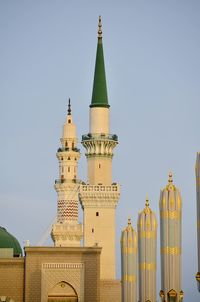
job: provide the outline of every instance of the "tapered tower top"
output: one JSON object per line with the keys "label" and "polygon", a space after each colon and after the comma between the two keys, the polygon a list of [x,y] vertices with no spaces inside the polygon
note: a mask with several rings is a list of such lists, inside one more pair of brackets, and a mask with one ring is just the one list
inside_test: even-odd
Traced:
{"label": "tapered tower top", "polygon": [[68,106],[68,115],[71,115],[71,102],[69,97]]}
{"label": "tapered tower top", "polygon": [[176,187],[173,183],[173,175],[171,171],[169,173],[168,179],[168,183],[166,187],[167,190],[170,191],[168,190],[172,190],[176,191]]}
{"label": "tapered tower top", "polygon": [[98,31],[98,41],[97,46],[96,59],[94,77],[92,99],[90,107],[104,107],[109,108],[107,93],[106,76],[105,72],[104,57],[103,51],[102,34],[102,29],[101,16],[99,16]]}

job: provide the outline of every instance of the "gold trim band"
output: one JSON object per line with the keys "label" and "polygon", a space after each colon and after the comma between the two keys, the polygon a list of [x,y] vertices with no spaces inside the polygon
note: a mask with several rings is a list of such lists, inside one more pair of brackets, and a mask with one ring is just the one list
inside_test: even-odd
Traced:
{"label": "gold trim band", "polygon": [[124,275],[123,278],[124,281],[132,282],[135,283],[136,281],[136,275]]}
{"label": "gold trim band", "polygon": [[156,270],[156,263],[149,263],[143,262],[145,263],[140,263],[139,266],[141,270]]}
{"label": "gold trim band", "polygon": [[180,219],[181,215],[181,212],[176,210],[172,211],[160,211],[160,216],[163,218],[176,219]]}
{"label": "gold trim band", "polygon": [[138,233],[140,238],[145,238],[149,239],[152,238],[156,238],[157,236],[156,231],[139,231]]}
{"label": "gold trim band", "polygon": [[135,247],[123,247],[122,249],[122,253],[125,254],[136,254],[137,252],[137,248]]}
{"label": "gold trim band", "polygon": [[165,254],[176,255],[180,255],[181,253],[181,248],[177,247],[163,247],[165,248],[161,248],[161,254]]}

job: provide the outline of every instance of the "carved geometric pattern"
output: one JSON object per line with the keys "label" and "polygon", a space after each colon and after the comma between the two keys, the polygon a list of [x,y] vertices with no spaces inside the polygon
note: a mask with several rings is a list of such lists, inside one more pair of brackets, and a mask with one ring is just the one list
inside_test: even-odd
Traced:
{"label": "carved geometric pattern", "polygon": [[82,143],[83,145],[86,149],[86,157],[93,155],[107,155],[112,157],[113,155],[113,150],[117,144],[119,142],[112,140],[107,139],[103,139],[99,137],[100,138],[95,138],[84,141],[83,139]]}
{"label": "carved geometric pattern", "polygon": [[77,221],[78,219],[78,202],[74,200],[58,200],[57,215],[57,221],[62,223],[70,220]]}
{"label": "carved geometric pattern", "polygon": [[90,207],[90,208],[94,207],[105,208],[116,208],[120,194],[120,186],[116,184],[117,185],[106,185],[108,186],[102,185],[80,185],[79,193],[79,197],[83,208]]}
{"label": "carved geometric pattern", "polygon": [[60,282],[65,282],[71,285],[75,290],[78,296],[78,301],[83,302],[84,300],[84,264],[82,263],[43,263],[42,266],[42,271],[41,298],[41,302],[46,302],[47,300],[49,291],[54,287]]}

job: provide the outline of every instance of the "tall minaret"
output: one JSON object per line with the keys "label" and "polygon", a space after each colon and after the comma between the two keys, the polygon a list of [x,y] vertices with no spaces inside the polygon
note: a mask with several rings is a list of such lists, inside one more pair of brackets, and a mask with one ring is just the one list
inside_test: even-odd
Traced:
{"label": "tall minaret", "polygon": [[102,30],[101,17],[99,17],[99,22],[98,39],[93,89],[92,100],[90,107],[90,129],[88,134],[82,136],[82,143],[86,150],[86,154],[88,167],[88,185],[84,185],[80,186],[80,199],[84,212],[84,246],[93,246],[98,244],[102,248],[100,273],[101,279],[115,279],[115,209],[117,205],[120,193],[120,189],[119,185],[112,183],[112,165],[113,149],[118,143],[118,139],[116,135],[110,134],[109,119],[109,106],[108,102],[103,52],[102,35]]}
{"label": "tall minaret", "polygon": [[132,228],[130,217],[128,220],[128,226],[122,231],[121,238],[121,262],[122,296],[122,302],[137,302],[137,254],[138,250],[137,241],[137,232]]}
{"label": "tall minaret", "polygon": [[63,247],[70,246],[80,246],[80,241],[82,237],[82,225],[78,223],[78,196],[79,184],[77,179],[77,175],[78,161],[80,157],[80,152],[77,148],[76,126],[73,122],[71,111],[70,99],[69,98],[68,111],[66,121],[63,127],[63,134],[61,140],[62,147],[58,149],[57,154],[56,153],[59,163],[59,179],[55,181],[55,189],[58,195],[57,208],[57,222],[53,225],[51,235],[55,246]]}
{"label": "tall minaret", "polygon": [[181,272],[181,255],[182,225],[182,202],[180,193],[173,183],[172,175],[170,172],[169,176],[168,185],[161,191],[159,208],[160,206],[160,226],[161,258],[161,289],[160,293],[161,301],[166,302],[172,302],[170,301],[179,302],[183,300],[183,294],[181,280],[182,279]]}
{"label": "tall minaret", "polygon": [[195,170],[196,174],[196,187],[197,205],[197,235],[198,253],[198,271],[196,275],[196,277],[199,293],[200,291],[200,152],[198,152],[197,155]]}
{"label": "tall minaret", "polygon": [[157,221],[155,213],[151,210],[149,206],[149,201],[146,197],[146,205],[142,212],[139,213],[138,218],[138,242],[139,264],[139,302],[145,302],[147,301],[156,302],[156,265],[157,263],[156,258],[157,252],[156,254],[157,246]]}

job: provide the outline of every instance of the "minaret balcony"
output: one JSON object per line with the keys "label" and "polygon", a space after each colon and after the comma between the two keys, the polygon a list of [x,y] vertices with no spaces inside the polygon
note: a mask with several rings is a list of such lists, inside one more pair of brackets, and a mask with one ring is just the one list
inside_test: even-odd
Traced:
{"label": "minaret balcony", "polygon": [[55,184],[61,184],[66,183],[64,184],[68,183],[72,183],[81,184],[85,183],[83,182],[79,179],[74,179],[76,178],[72,179],[57,179],[55,180]]}
{"label": "minaret balcony", "polygon": [[117,205],[120,195],[120,185],[115,183],[111,184],[113,185],[80,185],[79,190],[79,196],[82,207],[83,208],[89,208],[93,207],[100,208],[111,208],[115,209]]}
{"label": "minaret balcony", "polygon": [[77,147],[71,148],[66,147],[62,148],[58,148],[57,152],[65,152],[69,151],[80,152],[80,149],[76,148]]}
{"label": "minaret balcony", "polygon": [[83,142],[89,140],[109,140],[113,141],[118,142],[118,136],[115,134],[111,134],[97,133],[99,134],[95,133],[97,134],[94,133],[90,134],[92,133],[87,133],[89,134],[82,135],[82,140]]}
{"label": "minaret balcony", "polygon": [[120,193],[120,185],[116,184],[111,184],[113,185],[82,185],[80,190],[82,191],[80,192],[115,192]]}
{"label": "minaret balcony", "polygon": [[88,133],[90,134],[83,135],[82,138],[82,144],[86,149],[86,157],[95,156],[107,156],[111,158],[112,158],[113,154],[113,150],[116,146],[118,143],[118,139],[117,135],[113,134],[100,134]]}

